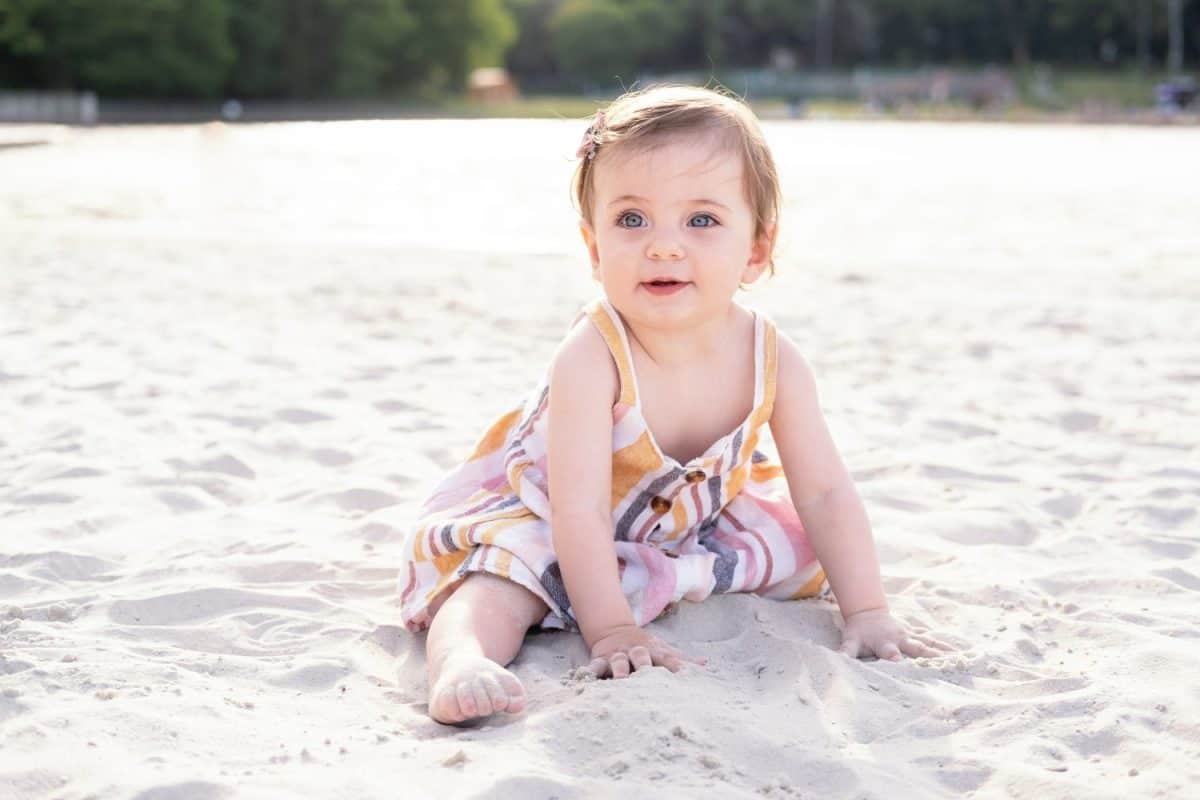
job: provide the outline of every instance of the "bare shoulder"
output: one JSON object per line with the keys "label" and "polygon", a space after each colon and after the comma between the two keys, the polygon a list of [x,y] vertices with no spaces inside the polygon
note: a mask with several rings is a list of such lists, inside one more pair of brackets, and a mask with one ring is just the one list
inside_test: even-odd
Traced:
{"label": "bare shoulder", "polygon": [[603,337],[590,320],[584,317],[570,330],[557,349],[551,365],[551,385],[570,389],[573,395],[617,399],[619,378],[616,365]]}
{"label": "bare shoulder", "polygon": [[776,396],[780,402],[777,406],[785,406],[799,402],[805,403],[814,402],[816,393],[816,383],[811,367],[797,345],[785,334],[777,329],[777,381]]}

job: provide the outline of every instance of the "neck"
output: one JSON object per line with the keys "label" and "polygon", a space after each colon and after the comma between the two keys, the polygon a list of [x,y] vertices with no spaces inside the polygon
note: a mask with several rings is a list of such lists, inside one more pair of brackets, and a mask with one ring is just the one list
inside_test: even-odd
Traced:
{"label": "neck", "polygon": [[728,342],[731,331],[742,316],[748,316],[748,312],[736,303],[731,302],[726,312],[698,322],[678,327],[660,327],[652,324],[642,323],[623,317],[630,338],[657,367],[670,371],[682,368],[720,352],[724,343]]}

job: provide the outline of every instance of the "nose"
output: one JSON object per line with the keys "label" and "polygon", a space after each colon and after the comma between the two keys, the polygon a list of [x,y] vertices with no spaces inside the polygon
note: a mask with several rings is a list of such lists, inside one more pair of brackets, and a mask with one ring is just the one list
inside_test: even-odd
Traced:
{"label": "nose", "polygon": [[668,240],[656,239],[649,244],[647,253],[650,258],[658,260],[665,259],[677,260],[683,258],[683,252],[682,248],[678,242],[674,240]]}

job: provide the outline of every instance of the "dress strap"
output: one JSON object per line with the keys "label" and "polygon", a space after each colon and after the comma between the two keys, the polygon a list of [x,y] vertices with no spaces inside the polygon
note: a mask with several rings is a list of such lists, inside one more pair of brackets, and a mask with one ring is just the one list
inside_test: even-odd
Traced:
{"label": "dress strap", "polygon": [[777,330],[772,320],[761,311],[755,309],[756,325],[760,327],[756,332],[756,341],[760,343],[755,352],[757,378],[755,393],[755,409],[752,415],[754,428],[771,419],[776,392],[778,352],[777,347]]}
{"label": "dress strap", "polygon": [[630,406],[637,406],[639,401],[632,363],[632,359],[624,326],[617,312],[605,298],[600,298],[588,305],[585,312],[605,341],[617,367],[619,375],[620,390],[618,402]]}

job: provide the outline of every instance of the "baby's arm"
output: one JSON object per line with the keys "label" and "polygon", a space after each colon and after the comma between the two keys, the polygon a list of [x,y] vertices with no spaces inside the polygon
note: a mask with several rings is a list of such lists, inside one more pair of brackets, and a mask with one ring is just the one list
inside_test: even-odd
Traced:
{"label": "baby's arm", "polygon": [[576,621],[594,659],[590,668],[600,676],[611,670],[614,677],[626,677],[633,669],[662,665],[674,671],[681,666],[678,652],[638,626],[621,589],[611,517],[612,447],[613,427],[612,408],[618,385],[617,371],[603,339],[591,324],[578,325],[562,344],[551,368],[548,470],[553,544]]}
{"label": "baby's arm", "polygon": [[776,400],[770,424],[776,442],[792,500],[817,557],[825,571],[845,621],[841,651],[853,657],[873,654],[881,658],[899,659],[902,652],[910,656],[933,655],[930,645],[941,646],[941,642],[907,632],[889,613],[869,521],[852,480],[839,455],[820,410],[814,376],[799,350],[786,336],[779,334]]}

